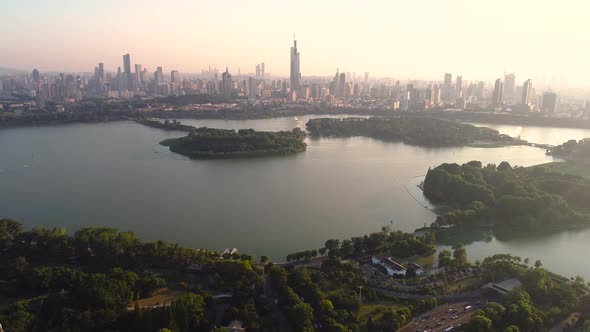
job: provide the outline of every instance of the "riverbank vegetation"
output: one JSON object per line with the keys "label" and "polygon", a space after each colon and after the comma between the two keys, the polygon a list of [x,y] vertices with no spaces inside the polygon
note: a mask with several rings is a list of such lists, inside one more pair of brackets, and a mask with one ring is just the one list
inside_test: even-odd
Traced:
{"label": "riverbank vegetation", "polygon": [[462,227],[493,226],[499,229],[509,229],[513,231],[536,231],[542,229],[559,229],[590,225],[590,208],[587,203],[590,198],[590,180],[548,172],[544,167],[525,168],[521,167],[513,167],[505,161],[497,165],[482,166],[481,162],[473,161],[462,165],[454,164],[443,164],[433,169],[429,169],[424,182],[424,195],[434,203],[452,206],[455,210],[439,215],[433,226],[440,228],[452,226]]}
{"label": "riverbank vegetation", "polygon": [[252,129],[231,130],[219,129],[214,129],[203,127],[191,131],[187,136],[179,138],[166,140],[160,143],[169,147],[171,151],[191,158],[200,159],[229,158],[260,157],[274,155],[285,155],[305,151],[307,146],[304,140],[306,136],[304,132],[297,128],[290,131],[268,132],[256,131]]}
{"label": "riverbank vegetation", "polygon": [[426,146],[463,146],[472,144],[485,147],[488,143],[492,146],[521,144],[522,142],[489,128],[481,127],[433,118],[409,116],[354,118],[337,119],[323,118],[309,120],[306,126],[313,136],[333,136],[340,137],[365,136],[390,141],[400,141],[405,143]]}
{"label": "riverbank vegetation", "polygon": [[[225,254],[202,249],[198,250],[162,241],[145,242],[138,239],[133,234],[106,227],[85,227],[70,235],[60,228],[49,229],[38,227],[25,231],[19,222],[8,219],[0,219],[0,320],[6,332],[35,331],[224,331],[230,321],[239,320],[247,330],[272,331],[285,327],[297,332],[326,331],[373,331],[399,329],[416,317],[440,305],[434,295],[417,293],[412,297],[404,297],[372,286],[367,280],[367,255],[381,253],[405,256],[417,253],[431,255],[432,233],[419,237],[384,228],[379,232],[349,240],[329,239],[319,251],[328,256],[321,257],[320,264],[272,264],[265,256],[260,259],[266,263],[256,264],[252,255]],[[479,330],[480,326],[491,326],[498,331],[509,325],[517,326],[522,331],[531,331],[548,327],[575,311],[584,319],[590,318],[590,296],[584,294],[589,290],[582,278],[569,280],[544,270],[540,261],[528,268],[528,261],[508,255],[497,255],[473,264],[468,262],[464,247],[457,246],[445,266],[447,276],[472,268],[479,272],[469,280],[475,285],[503,280],[508,277],[520,279],[522,286],[477,311],[469,324],[464,325],[465,331],[493,331],[489,329]],[[362,298],[358,291],[362,287]]]}

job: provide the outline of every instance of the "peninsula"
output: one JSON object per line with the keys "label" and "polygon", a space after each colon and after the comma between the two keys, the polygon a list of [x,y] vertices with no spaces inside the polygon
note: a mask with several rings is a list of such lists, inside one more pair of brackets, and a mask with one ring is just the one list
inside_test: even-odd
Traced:
{"label": "peninsula", "polygon": [[481,147],[494,147],[506,145],[517,145],[526,144],[526,142],[501,134],[497,131],[486,127],[481,127],[433,118],[405,116],[386,117],[332,119],[330,118],[310,119],[306,125],[312,136],[333,136],[338,137],[365,136],[390,141],[399,141],[409,144],[424,146],[464,146],[469,145]]}

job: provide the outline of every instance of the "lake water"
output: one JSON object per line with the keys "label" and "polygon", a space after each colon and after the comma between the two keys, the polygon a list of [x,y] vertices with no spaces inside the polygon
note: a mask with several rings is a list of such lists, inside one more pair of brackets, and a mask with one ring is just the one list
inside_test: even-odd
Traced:
{"label": "lake water", "polygon": [[[216,250],[232,247],[257,255],[268,254],[277,260],[294,251],[320,247],[329,238],[346,238],[379,230],[383,225],[409,232],[433,221],[435,217],[417,185],[428,168],[444,162],[462,163],[472,160],[496,163],[506,160],[512,164],[526,166],[553,161],[543,150],[530,147],[484,148],[427,148],[384,142],[364,137],[308,139],[308,151],[291,156],[240,160],[189,160],[171,152],[157,143],[163,139],[184,136],[179,132],[167,132],[130,122],[106,123],[0,129],[0,216],[19,219],[27,227],[42,225],[47,227],[64,226],[71,232],[84,225],[107,225],[134,232],[143,239],[163,239]],[[535,260],[542,259],[545,266],[570,276],[578,274],[590,279],[590,266],[581,265],[573,254],[589,248],[590,230],[572,233],[566,232],[550,236],[501,241],[493,238],[468,244],[468,254],[474,259],[501,252],[508,252]],[[181,120],[186,124],[219,128],[253,128],[257,130],[289,130],[297,126],[303,128],[308,119],[319,116],[302,116],[259,120]],[[590,131],[581,132],[576,129],[553,129],[528,127],[521,130],[531,142],[554,144],[572,138],[590,137]],[[517,126],[490,126],[512,135]]]}

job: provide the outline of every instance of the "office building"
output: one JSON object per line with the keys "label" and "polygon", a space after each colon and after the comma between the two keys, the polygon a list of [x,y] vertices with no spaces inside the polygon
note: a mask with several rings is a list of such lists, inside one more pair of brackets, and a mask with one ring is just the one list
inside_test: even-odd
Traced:
{"label": "office building", "polygon": [[501,104],[503,99],[503,83],[501,79],[497,79],[495,82],[494,90],[492,96],[492,103],[495,107]]}
{"label": "office building", "polygon": [[294,44],[291,48],[290,61],[290,77],[291,91],[296,91],[294,92],[300,91],[301,87],[300,59],[300,54],[297,48],[297,41],[298,40],[294,39]]}
{"label": "office building", "polygon": [[448,101],[452,99],[452,74],[450,73],[445,73],[442,92],[443,98],[444,101]]}
{"label": "office building", "polygon": [[522,98],[521,100],[522,104],[527,105],[531,104],[533,92],[533,84],[531,79],[529,79],[525,81],[523,85]]}
{"label": "office building", "polygon": [[123,62],[124,64],[123,69],[124,79],[126,83],[126,90],[128,91],[132,91],[133,89],[133,79],[131,73],[131,67],[130,54],[126,54],[124,55],[123,56]]}
{"label": "office building", "polygon": [[455,95],[456,98],[460,98],[463,96],[462,93],[462,76],[457,76],[456,78]]}
{"label": "office building", "polygon": [[555,113],[557,108],[557,97],[556,93],[550,92],[546,92],[543,94],[542,101],[542,105],[541,110],[545,113]]}
{"label": "office building", "polygon": [[503,96],[505,100],[514,100],[515,84],[515,75],[516,74],[512,73],[504,76],[504,91]]}

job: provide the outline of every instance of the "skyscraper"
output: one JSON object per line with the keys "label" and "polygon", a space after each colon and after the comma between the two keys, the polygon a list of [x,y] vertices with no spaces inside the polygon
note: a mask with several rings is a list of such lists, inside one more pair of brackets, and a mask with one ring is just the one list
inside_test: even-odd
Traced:
{"label": "skyscraper", "polygon": [[159,84],[164,82],[163,75],[163,68],[160,66],[159,66],[154,74],[154,79],[155,77],[156,84]]}
{"label": "skyscraper", "polygon": [[125,54],[124,56],[123,54],[124,69],[124,73],[125,79],[127,83],[127,91],[132,91],[133,89],[133,82],[131,72],[131,67],[130,54]]}
{"label": "skyscraper", "polygon": [[452,99],[452,74],[450,73],[445,73],[443,87],[442,93],[444,101],[448,101]]}
{"label": "skyscraper", "polygon": [[516,74],[512,73],[504,76],[504,93],[503,95],[505,100],[513,100],[514,98],[515,84],[515,75]]}
{"label": "skyscraper", "polygon": [[135,82],[136,90],[140,90],[141,87],[143,83],[142,76],[142,65],[140,64],[135,64]]}
{"label": "skyscraper", "polygon": [[476,90],[476,94],[475,94],[477,99],[479,100],[483,100],[484,98],[484,89],[485,85],[483,81],[479,81],[481,82],[478,82]]}
{"label": "skyscraper", "polygon": [[227,67],[226,66],[226,70],[222,75],[222,80],[220,83],[220,92],[224,97],[229,98],[233,95],[233,82],[231,74],[229,72]]}
{"label": "skyscraper", "polygon": [[98,79],[99,79],[101,84],[105,82],[105,76],[104,65],[103,63],[99,63],[98,66],[98,70],[97,75],[98,73]]}
{"label": "skyscraper", "polygon": [[531,79],[529,79],[524,82],[523,87],[522,100],[522,104],[523,104],[527,105],[531,103],[532,98],[532,94],[533,84]]}
{"label": "skyscraper", "polygon": [[346,75],[343,71],[343,73],[340,73],[340,75],[338,83],[338,92],[339,92],[338,96],[343,97],[347,96],[346,95],[347,88],[346,83]]}
{"label": "skyscraper", "polygon": [[179,83],[181,82],[180,75],[179,71],[175,70],[172,70],[171,73],[171,82],[174,83]]}
{"label": "skyscraper", "polygon": [[462,76],[457,76],[456,78],[455,95],[456,98],[461,98],[462,96]]}
{"label": "skyscraper", "polygon": [[33,69],[32,74],[32,76],[33,82],[38,83],[40,82],[40,74],[38,70],[39,69]]}
{"label": "skyscraper", "polygon": [[499,105],[502,102],[503,98],[503,83],[502,81],[499,77],[495,82],[494,90],[492,96],[492,104],[495,106]]}
{"label": "skyscraper", "polygon": [[297,48],[297,41],[298,40],[294,39],[294,45],[291,49],[290,60],[290,75],[291,91],[299,92],[301,89],[301,84],[300,61],[300,54]]}
{"label": "skyscraper", "polygon": [[546,113],[555,113],[557,105],[557,96],[555,93],[551,92],[546,92],[543,94],[542,101],[542,111]]}

